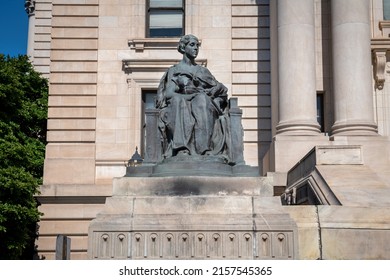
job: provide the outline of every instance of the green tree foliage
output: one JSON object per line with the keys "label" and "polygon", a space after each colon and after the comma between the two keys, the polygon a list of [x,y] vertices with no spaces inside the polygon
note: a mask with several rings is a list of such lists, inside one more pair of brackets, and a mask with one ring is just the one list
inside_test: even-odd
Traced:
{"label": "green tree foliage", "polygon": [[43,78],[33,68],[27,56],[10,57],[0,54],[0,259],[16,259],[31,258],[34,241],[36,237],[36,223],[39,219],[40,215],[37,208],[37,203],[34,198],[42,181],[44,154],[45,150],[48,88],[47,80]]}

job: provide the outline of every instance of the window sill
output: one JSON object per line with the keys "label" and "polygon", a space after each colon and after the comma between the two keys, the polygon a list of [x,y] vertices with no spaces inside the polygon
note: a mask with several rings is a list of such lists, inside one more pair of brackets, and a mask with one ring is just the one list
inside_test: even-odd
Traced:
{"label": "window sill", "polygon": [[[143,52],[144,50],[151,49],[177,49],[178,44],[180,39],[180,37],[172,37],[168,38],[146,38],[132,39],[128,40],[128,43],[129,47],[137,52]],[[201,40],[199,40],[199,44],[201,45]]]}
{"label": "window sill", "polygon": [[147,49],[176,49],[180,38],[148,38],[132,39],[128,41],[128,46],[129,44],[130,49],[133,49],[138,52],[142,52]]}
{"label": "window sill", "polygon": [[[173,65],[178,63],[181,61],[178,59],[124,59],[126,60],[122,60],[123,70],[123,71],[127,73],[138,72],[159,72],[164,71]],[[200,65],[206,67],[207,65],[207,60],[205,59],[197,59],[196,62]]]}
{"label": "window sill", "polygon": [[389,38],[390,36],[390,21],[388,20],[383,20],[385,21],[380,21],[379,23],[379,27],[382,32],[382,36],[386,38]]}

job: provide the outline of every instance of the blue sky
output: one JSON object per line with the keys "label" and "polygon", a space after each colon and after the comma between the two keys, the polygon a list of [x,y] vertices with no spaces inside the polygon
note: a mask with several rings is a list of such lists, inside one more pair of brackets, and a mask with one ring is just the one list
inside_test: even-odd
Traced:
{"label": "blue sky", "polygon": [[24,9],[24,0],[0,0],[1,5],[0,14],[0,53],[12,56],[16,56],[19,54],[26,54],[27,50],[28,17]]}

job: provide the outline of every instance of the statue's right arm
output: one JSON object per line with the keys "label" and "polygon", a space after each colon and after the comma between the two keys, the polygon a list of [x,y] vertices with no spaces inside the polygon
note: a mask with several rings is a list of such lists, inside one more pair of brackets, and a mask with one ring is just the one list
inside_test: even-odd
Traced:
{"label": "statue's right arm", "polygon": [[163,108],[167,106],[166,103],[166,98],[165,94],[168,75],[168,74],[169,69],[167,72],[166,71],[160,81],[157,91],[156,104],[156,108]]}
{"label": "statue's right arm", "polygon": [[176,84],[172,81],[173,73],[173,66],[166,71],[166,72],[161,79],[160,82],[157,92],[156,108],[162,108],[167,106],[167,101],[172,98],[175,93]]}

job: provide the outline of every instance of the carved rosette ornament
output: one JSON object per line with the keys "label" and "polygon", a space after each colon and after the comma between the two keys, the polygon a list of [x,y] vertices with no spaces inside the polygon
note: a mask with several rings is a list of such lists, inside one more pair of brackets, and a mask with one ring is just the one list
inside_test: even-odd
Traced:
{"label": "carved rosette ornament", "polygon": [[35,2],[37,1],[30,0],[26,0],[25,3],[25,11],[27,12],[28,16],[31,16],[35,14]]}

